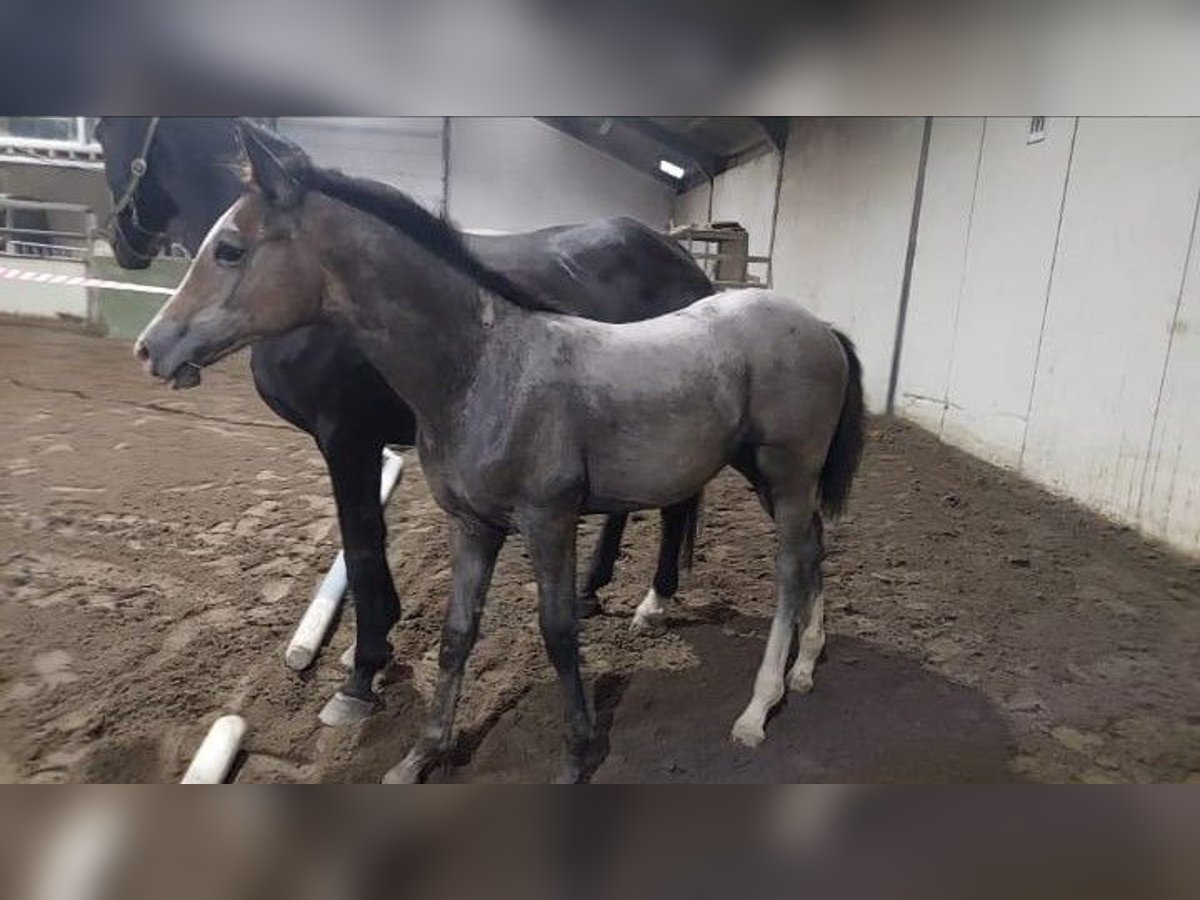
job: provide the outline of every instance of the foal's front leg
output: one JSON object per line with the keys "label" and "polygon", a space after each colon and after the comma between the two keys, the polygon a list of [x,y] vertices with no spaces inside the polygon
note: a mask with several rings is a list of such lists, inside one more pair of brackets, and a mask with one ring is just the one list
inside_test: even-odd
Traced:
{"label": "foal's front leg", "polygon": [[564,699],[567,736],[565,768],[557,779],[561,783],[578,783],[586,779],[587,753],[592,743],[592,724],[585,697],[578,656],[578,625],[575,602],[576,517],[573,513],[539,514],[522,519],[521,529],[528,546],[539,590],[539,621],[547,652],[559,677]]}
{"label": "foal's front leg", "polygon": [[454,715],[464,667],[477,637],[480,616],[496,560],[505,538],[504,532],[479,524],[458,520],[453,559],[453,594],[445,612],[439,655],[439,676],[431,711],[422,735],[403,761],[385,774],[384,783],[414,783],[420,781],[431,767],[444,760],[450,748]]}

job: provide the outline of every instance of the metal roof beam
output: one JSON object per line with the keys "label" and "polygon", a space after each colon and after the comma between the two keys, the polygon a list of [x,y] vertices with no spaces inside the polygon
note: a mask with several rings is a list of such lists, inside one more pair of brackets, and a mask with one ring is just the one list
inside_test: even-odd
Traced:
{"label": "metal roof beam", "polygon": [[789,129],[789,118],[782,116],[774,116],[772,117],[755,117],[754,120],[777,151],[782,154],[786,147]]}
{"label": "metal roof beam", "polygon": [[603,135],[591,128],[582,120],[576,117],[537,116],[537,120],[597,150],[642,174],[647,175],[677,190],[681,187],[680,181],[670,177],[654,168],[648,170],[646,161],[635,157],[622,149],[617,142],[609,140]]}
{"label": "metal roof beam", "polygon": [[663,127],[647,117],[622,117],[617,120],[673,152],[680,155],[697,166],[710,178],[719,173],[724,167],[722,158],[695,143],[684,136]]}

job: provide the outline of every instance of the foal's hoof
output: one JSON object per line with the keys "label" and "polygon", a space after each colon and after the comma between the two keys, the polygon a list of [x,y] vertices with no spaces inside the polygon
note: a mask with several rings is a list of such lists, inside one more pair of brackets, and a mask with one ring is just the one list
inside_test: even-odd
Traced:
{"label": "foal's hoof", "polygon": [[794,692],[803,695],[810,693],[814,687],[813,674],[806,672],[793,672],[789,679],[789,689]]}
{"label": "foal's hoof", "polygon": [[387,772],[382,779],[382,784],[417,784],[423,781],[425,772],[431,762],[413,750],[402,761]]}
{"label": "foal's hoof", "polygon": [[762,723],[755,718],[753,719],[743,716],[736,721],[731,730],[731,739],[736,743],[752,749],[757,748],[765,739],[765,733]]}
{"label": "foal's hoof", "polygon": [[356,645],[352,644],[339,656],[339,662],[342,667],[348,669],[353,669],[355,666],[355,659]]}
{"label": "foal's hoof", "polygon": [[586,781],[581,767],[574,765],[568,765],[561,770],[555,778],[553,784],[582,784]]}
{"label": "foal's hoof", "polygon": [[365,700],[337,691],[320,711],[319,718],[322,724],[331,727],[343,727],[360,723],[382,708],[382,702],[376,698]]}

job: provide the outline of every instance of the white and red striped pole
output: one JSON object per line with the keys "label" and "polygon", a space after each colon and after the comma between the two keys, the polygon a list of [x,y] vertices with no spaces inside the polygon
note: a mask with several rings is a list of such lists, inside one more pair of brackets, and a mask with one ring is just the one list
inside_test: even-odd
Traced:
{"label": "white and red striped pole", "polygon": [[176,289],[159,286],[122,282],[81,276],[74,276],[21,269],[0,265],[0,278],[48,286],[65,286],[122,290],[162,295],[172,295]]}

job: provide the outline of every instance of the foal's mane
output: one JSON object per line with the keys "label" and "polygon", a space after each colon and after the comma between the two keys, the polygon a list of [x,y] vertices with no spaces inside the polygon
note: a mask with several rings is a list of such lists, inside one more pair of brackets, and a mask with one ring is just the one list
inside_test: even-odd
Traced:
{"label": "foal's mane", "polygon": [[377,218],[400,231],[454,269],[469,277],[482,287],[524,308],[549,312],[563,312],[559,308],[513,282],[510,278],[483,263],[467,246],[461,233],[448,221],[431,213],[401,191],[376,181],[346,175],[340,171],[312,166],[304,179],[307,186]]}

